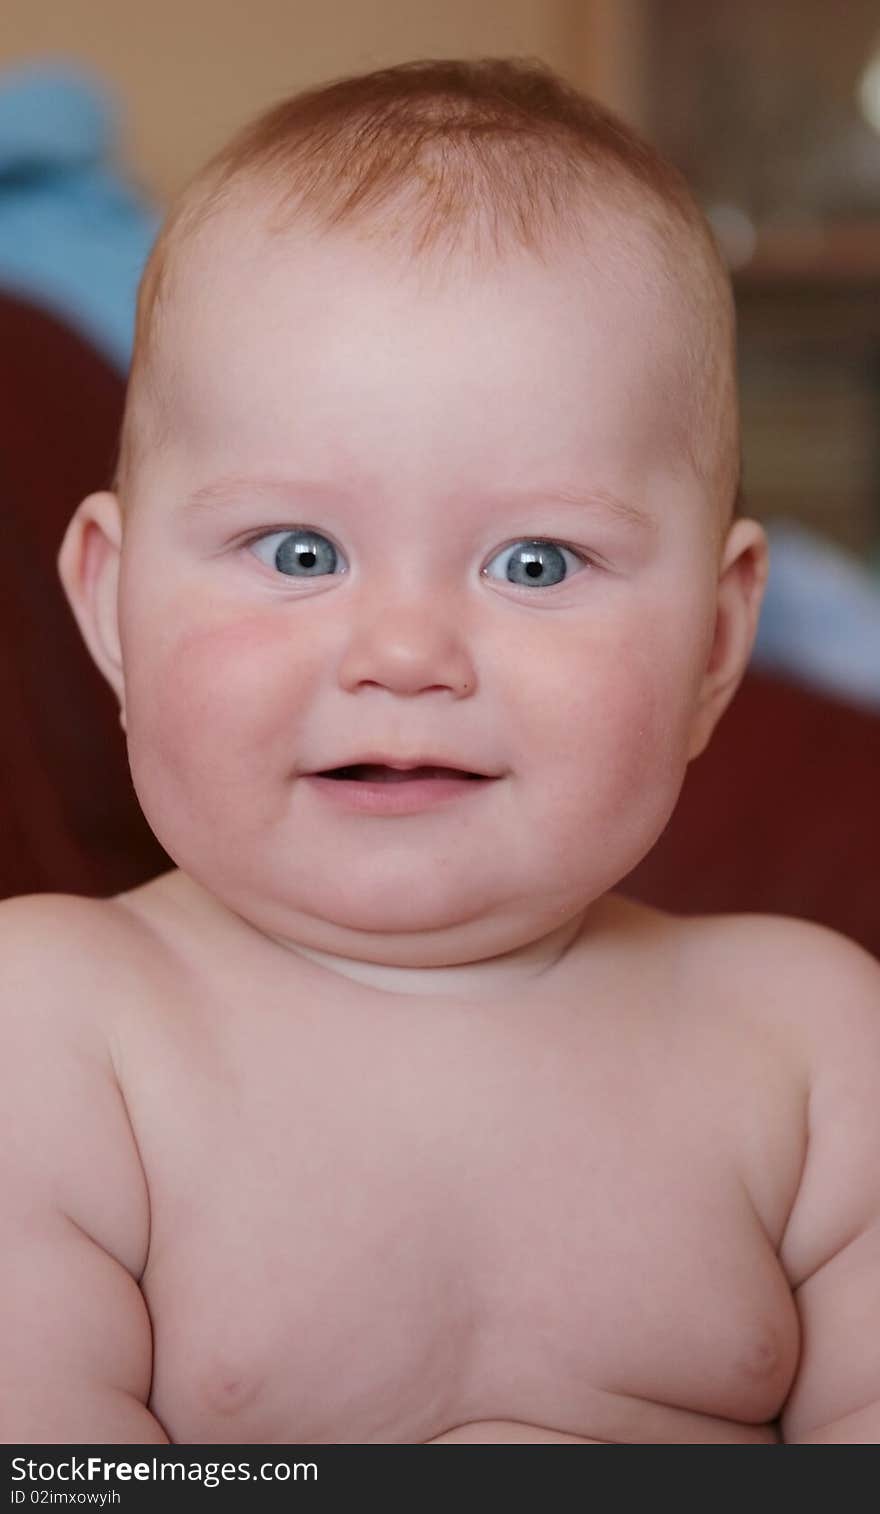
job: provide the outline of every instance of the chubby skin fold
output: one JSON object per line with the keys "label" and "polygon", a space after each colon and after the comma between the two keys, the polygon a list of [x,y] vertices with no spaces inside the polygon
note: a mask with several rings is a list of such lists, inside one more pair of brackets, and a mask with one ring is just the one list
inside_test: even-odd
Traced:
{"label": "chubby skin fold", "polygon": [[[173,426],[146,455],[124,503],[105,491],[82,501],[60,551],[61,578],[90,651],[118,698],[135,788],[174,868],[112,901],[43,896],[0,907],[4,992],[0,1075],[8,1135],[3,1183],[4,1439],[69,1442],[715,1442],[879,1438],[880,1361],[865,1328],[876,1306],[880,1196],[878,968],[863,952],[818,927],[757,916],[680,919],[630,903],[613,891],[665,827],[685,776],[737,689],[752,643],[768,563],[761,527],[742,518],[718,533],[719,502],[683,454],[677,425],[682,342],[678,316],[600,228],[590,266],[561,250],[552,270],[524,257],[428,291],[352,235],[274,239],[232,206],[181,268],[161,380]],[[399,756],[491,774],[438,803],[372,814],[329,801],[314,785],[405,794],[422,780],[375,784],[309,775]]]}

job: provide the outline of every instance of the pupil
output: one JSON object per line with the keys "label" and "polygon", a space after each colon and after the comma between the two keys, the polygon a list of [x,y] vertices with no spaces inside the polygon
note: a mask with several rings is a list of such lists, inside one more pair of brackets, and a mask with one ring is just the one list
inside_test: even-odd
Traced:
{"label": "pupil", "polygon": [[539,576],[543,570],[543,564],[533,561],[526,564],[526,571],[532,578]]}
{"label": "pupil", "polygon": [[316,555],[312,550],[307,550],[298,554],[302,565],[306,567],[310,567],[314,565],[316,561]]}

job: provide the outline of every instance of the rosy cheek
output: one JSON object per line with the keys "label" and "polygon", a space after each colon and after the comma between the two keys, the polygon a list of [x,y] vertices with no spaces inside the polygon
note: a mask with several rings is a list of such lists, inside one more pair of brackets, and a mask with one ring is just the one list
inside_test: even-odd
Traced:
{"label": "rosy cheek", "polygon": [[572,756],[580,739],[585,774],[591,772],[590,784],[596,794],[600,785],[604,794],[604,808],[608,817],[633,818],[643,806],[646,812],[665,805],[669,796],[677,794],[682,768],[682,690],[673,649],[658,627],[656,636],[621,636],[607,655],[595,661],[589,683],[585,683],[585,697],[578,698],[572,721]]}
{"label": "rosy cheek", "polygon": [[633,864],[662,832],[674,812],[687,771],[689,735],[691,720],[689,683],[668,669],[643,683],[629,710],[631,739],[623,746],[629,757],[619,768],[615,795],[621,831],[630,831],[639,842]]}
{"label": "rosy cheek", "polygon": [[288,752],[294,753],[296,711],[304,702],[304,682],[314,657],[297,658],[289,624],[285,628],[279,617],[250,616],[216,622],[206,620],[166,635],[161,646],[133,660],[130,678],[130,736],[138,732],[157,757],[173,758],[176,765],[209,761],[212,769],[230,768],[246,756],[250,766],[272,756],[281,735]]}

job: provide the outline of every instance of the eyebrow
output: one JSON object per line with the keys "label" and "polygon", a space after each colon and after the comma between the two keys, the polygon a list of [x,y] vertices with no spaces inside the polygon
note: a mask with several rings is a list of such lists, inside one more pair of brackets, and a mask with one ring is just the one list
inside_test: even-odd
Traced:
{"label": "eyebrow", "polygon": [[[339,497],[342,489],[328,481],[309,478],[279,477],[258,477],[231,474],[226,475],[199,486],[183,500],[183,509],[198,511],[212,509],[220,510],[238,502],[243,493],[270,495],[280,498],[311,496],[315,498]],[[644,530],[656,531],[657,518],[643,508],[603,487],[591,487],[581,490],[556,485],[551,487],[515,487],[493,490],[491,497],[501,502],[508,501],[520,506],[561,503],[593,511],[604,511],[625,524]]]}

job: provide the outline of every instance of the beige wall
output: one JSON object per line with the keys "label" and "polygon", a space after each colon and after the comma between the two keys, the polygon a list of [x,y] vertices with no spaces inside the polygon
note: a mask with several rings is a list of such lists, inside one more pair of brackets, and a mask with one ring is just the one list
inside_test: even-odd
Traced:
{"label": "beige wall", "polygon": [[71,0],[51,9],[27,0],[1,0],[0,65],[50,54],[71,57],[92,67],[116,89],[125,110],[124,160],[151,192],[164,199],[244,120],[286,93],[344,72],[363,71],[420,56],[470,56],[482,53],[537,55],[572,80],[638,118],[639,12],[647,0],[324,0],[147,0]]}

